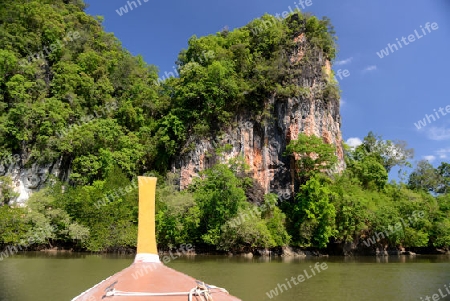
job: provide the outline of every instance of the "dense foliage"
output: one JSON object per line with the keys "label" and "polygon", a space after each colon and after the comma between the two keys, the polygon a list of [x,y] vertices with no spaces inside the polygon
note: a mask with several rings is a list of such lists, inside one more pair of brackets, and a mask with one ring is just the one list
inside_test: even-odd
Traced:
{"label": "dense foliage", "polygon": [[[281,20],[267,14],[243,27],[199,38],[194,36],[188,42],[188,48],[180,52],[177,64],[178,76],[159,81],[157,68],[126,51],[115,37],[102,29],[102,17],[90,17],[83,12],[85,5],[81,0],[15,0],[0,5],[0,160],[19,154],[19,163],[25,166],[59,162],[62,168],[70,171],[69,179],[48,179],[48,187],[33,195],[25,208],[13,207],[14,194],[9,177],[0,177],[0,243],[37,247],[62,246],[94,251],[116,250],[135,247],[137,231],[137,194],[136,175],[158,175],[157,204],[157,235],[160,246],[173,247],[183,243],[227,251],[248,252],[260,247],[280,247],[288,245],[324,247],[331,241],[359,243],[379,232],[387,231],[418,211],[424,211],[425,217],[406,224],[381,241],[394,245],[448,247],[450,243],[449,189],[450,165],[444,162],[437,169],[423,161],[411,175],[408,184],[388,183],[388,172],[395,166],[407,166],[412,153],[403,142],[386,141],[369,132],[362,145],[346,153],[347,169],[339,175],[332,172],[337,161],[334,148],[317,137],[301,135],[289,144],[285,154],[295,160],[298,188],[293,199],[280,203],[276,195],[268,194],[251,204],[246,197],[253,184],[241,158],[217,164],[206,170],[184,191],[177,191],[177,178],[167,171],[174,156],[187,151],[189,138],[199,136],[206,137],[220,134],[220,130],[231,125],[236,112],[246,110],[258,118],[268,113],[263,101],[269,97],[297,97],[309,92],[298,84],[302,69],[311,67],[318,52],[331,61],[336,56],[335,37],[330,21],[296,12]],[[332,76],[327,78],[320,97],[325,101],[337,100],[340,95]],[[288,58],[296,50],[295,37],[304,36],[308,42],[301,60],[293,64]]]}
{"label": "dense foliage", "polygon": [[[241,252],[253,251],[259,247],[279,247],[289,245],[324,248],[331,242],[352,242],[368,247],[378,244],[383,245],[410,247],[448,247],[450,243],[449,212],[450,205],[445,170],[448,163],[443,163],[437,168],[421,162],[409,178],[409,184],[387,182],[386,171],[380,172],[378,166],[386,159],[375,151],[360,153],[366,142],[354,149],[348,149],[346,155],[348,166],[342,174],[329,174],[322,166],[332,167],[336,159],[329,155],[329,147],[324,143],[318,143],[317,137],[300,135],[298,141],[293,141],[291,147],[302,141],[307,145],[315,145],[314,151],[301,155],[292,150],[298,162],[306,157],[323,158],[319,167],[308,171],[309,179],[300,169],[298,177],[307,180],[298,190],[294,199],[279,203],[277,195],[267,194],[259,205],[247,202],[246,191],[253,183],[247,175],[247,167],[240,158],[218,164],[204,171],[186,190],[181,192],[176,189],[177,175],[169,173],[164,177],[160,177],[157,192],[157,235],[160,246],[172,247],[189,242],[201,248]],[[137,230],[137,184],[129,181],[120,168],[116,167],[103,179],[88,185],[73,187],[60,186],[57,182],[32,196],[28,203],[28,210],[6,206],[0,207],[0,219],[1,239],[4,244],[19,243],[33,238],[34,246],[46,246],[63,245],[95,251],[120,249],[135,246]],[[430,183],[416,179],[434,179],[435,192],[430,193]],[[434,173],[435,179],[427,176]]]}
{"label": "dense foliage", "polygon": [[[392,167],[408,165],[407,161],[412,155],[412,150],[406,148],[406,144],[383,140],[370,132],[359,147],[347,150],[346,157],[347,168],[340,174],[329,175],[316,168],[305,184],[301,186],[293,202],[282,204],[288,218],[287,227],[293,238],[293,243],[302,246],[324,247],[330,242],[352,242],[365,246],[378,244],[381,246],[388,245],[392,247],[448,247],[450,243],[448,239],[450,229],[445,227],[449,221],[447,186],[445,171],[448,164],[443,162],[438,168],[434,168],[429,164],[421,163],[409,178],[409,186],[403,183],[387,182],[387,173]],[[290,149],[304,152],[303,157],[297,157],[297,161],[311,162],[311,156],[317,161],[324,160],[319,166],[330,166],[334,161],[330,157],[328,148],[316,144],[317,138],[304,136],[298,139],[303,141],[303,145],[315,145],[307,154],[302,147],[293,148],[298,142],[291,143]],[[428,174],[435,174],[433,185],[424,180]],[[299,170],[299,178],[304,179],[304,171],[309,169]],[[430,187],[434,187],[435,194],[429,194]],[[423,213],[417,218],[419,212]]]}

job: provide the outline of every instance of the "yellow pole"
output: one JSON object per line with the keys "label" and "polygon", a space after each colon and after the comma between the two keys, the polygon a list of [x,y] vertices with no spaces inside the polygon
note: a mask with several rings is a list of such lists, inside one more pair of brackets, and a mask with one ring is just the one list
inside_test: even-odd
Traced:
{"label": "yellow pole", "polygon": [[139,210],[138,231],[137,254],[158,254],[157,250],[155,226],[155,198],[157,177],[138,177],[139,197]]}

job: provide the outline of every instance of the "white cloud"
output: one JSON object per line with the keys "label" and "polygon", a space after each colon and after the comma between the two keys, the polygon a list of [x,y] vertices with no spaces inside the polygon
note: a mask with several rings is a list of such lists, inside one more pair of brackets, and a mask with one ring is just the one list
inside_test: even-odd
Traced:
{"label": "white cloud", "polygon": [[346,144],[350,146],[352,149],[357,147],[358,146],[362,144],[362,140],[360,138],[356,137],[351,137],[353,138],[349,138],[346,142]]}
{"label": "white cloud", "polygon": [[354,57],[350,57],[350,58],[343,60],[334,62],[334,66],[335,65],[339,66],[348,64],[352,62],[353,58]]}
{"label": "white cloud", "polygon": [[377,70],[377,66],[375,65],[370,65],[372,66],[367,66],[364,70],[363,68],[363,73],[368,72],[374,71]]}
{"label": "white cloud", "polygon": [[447,158],[447,154],[450,153],[450,148],[446,148],[448,149],[440,149],[437,151],[436,152],[436,153],[439,157],[441,159],[445,159]]}
{"label": "white cloud", "polygon": [[346,102],[342,97],[340,100],[340,106],[344,106],[346,103]]}
{"label": "white cloud", "polygon": [[450,129],[443,127],[431,127],[427,129],[427,135],[429,139],[438,141],[450,139]]}
{"label": "white cloud", "polygon": [[436,158],[436,157],[432,155],[426,155],[428,156],[423,156],[423,160],[424,159],[430,162],[431,164]]}

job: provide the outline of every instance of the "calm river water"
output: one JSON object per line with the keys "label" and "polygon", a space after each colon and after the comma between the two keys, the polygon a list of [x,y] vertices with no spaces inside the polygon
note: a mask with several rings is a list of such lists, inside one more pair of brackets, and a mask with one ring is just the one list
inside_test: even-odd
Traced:
{"label": "calm river water", "polygon": [[[260,258],[248,259],[235,257],[199,256],[188,258],[178,258],[168,263],[168,266],[211,284],[226,288],[229,292],[245,301],[281,300],[367,300],[371,301],[390,300],[424,300],[428,296],[439,293],[439,288],[445,296],[447,286],[450,291],[450,256],[418,256],[414,257],[404,256],[392,256],[384,258],[368,257],[345,258],[339,257],[300,259],[266,259]],[[52,254],[37,252],[36,253],[18,254],[0,261],[0,301],[60,301],[69,300],[100,281],[130,265],[134,256],[91,255],[81,254]],[[328,268],[313,276],[309,267],[317,263],[325,263]],[[290,279],[305,274],[305,269],[310,278],[296,284]],[[272,293],[272,299],[266,294],[278,287],[278,297]],[[439,300],[450,300],[450,296],[444,297],[439,296]],[[288,285],[286,278],[290,281]]]}

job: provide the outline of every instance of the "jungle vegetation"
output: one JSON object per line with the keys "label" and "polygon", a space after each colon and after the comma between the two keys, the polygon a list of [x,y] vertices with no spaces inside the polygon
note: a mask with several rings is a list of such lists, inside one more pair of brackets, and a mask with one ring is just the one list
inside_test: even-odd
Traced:
{"label": "jungle vegetation", "polygon": [[[322,248],[331,242],[357,242],[386,229],[416,211],[423,210],[426,217],[387,238],[390,245],[446,247],[450,246],[450,164],[443,162],[436,168],[424,160],[404,182],[388,182],[388,173],[395,166],[406,166],[412,154],[405,144],[384,140],[370,132],[362,144],[354,149],[348,148],[345,155],[346,169],[340,173],[333,173],[337,160],[334,147],[325,143],[318,137],[301,135],[287,146],[285,156],[296,156],[296,172],[300,186],[293,199],[281,200],[275,194],[268,194],[256,202],[250,202],[246,194],[252,185],[245,162],[240,158],[218,164],[206,170],[184,191],[178,191],[176,176],[168,171],[174,157],[188,151],[188,137],[220,134],[221,129],[231,125],[234,114],[241,110],[250,110],[256,117],[266,113],[263,100],[274,93],[280,97],[297,97],[306,92],[294,82],[299,75],[288,61],[288,55],[295,47],[294,38],[304,32],[309,45],[308,52],[299,64],[307,64],[318,51],[331,61],[336,57],[336,38],[330,20],[297,12],[282,20],[267,14],[241,28],[189,39],[187,48],[180,52],[177,62],[178,76],[158,82],[158,68],[144,62],[143,57],[131,55],[114,35],[103,30],[102,17],[86,15],[83,0],[17,0],[3,3],[0,9],[0,161],[19,153],[23,166],[60,162],[62,167],[71,171],[67,181],[49,178],[47,187],[32,195],[25,208],[15,207],[11,179],[6,176],[0,177],[0,245],[26,245],[32,247],[64,246],[87,251],[111,251],[135,247],[137,234],[137,191],[135,183],[137,175],[151,175],[159,177],[157,195],[157,237],[160,246],[169,248],[188,243],[224,251],[251,251],[258,247],[270,248],[289,245]],[[339,89],[331,78],[324,89],[323,98],[328,101],[339,98]]]}

